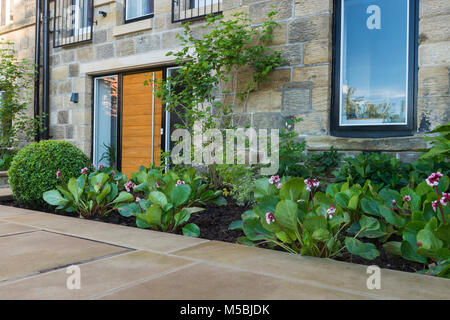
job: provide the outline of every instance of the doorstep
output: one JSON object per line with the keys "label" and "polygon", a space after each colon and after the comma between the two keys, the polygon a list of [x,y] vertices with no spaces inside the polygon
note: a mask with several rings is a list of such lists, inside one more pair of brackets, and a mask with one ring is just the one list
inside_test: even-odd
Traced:
{"label": "doorstep", "polygon": [[[343,262],[289,254],[277,251],[189,237],[105,223],[62,216],[4,206],[0,206],[0,255],[8,258],[0,260],[0,299],[210,299],[443,299],[447,299],[450,293],[450,280],[391,270],[381,269],[381,289],[368,290],[366,283],[369,276],[366,266]],[[66,266],[77,264],[81,271],[81,290],[67,290],[66,285],[67,275]]]}

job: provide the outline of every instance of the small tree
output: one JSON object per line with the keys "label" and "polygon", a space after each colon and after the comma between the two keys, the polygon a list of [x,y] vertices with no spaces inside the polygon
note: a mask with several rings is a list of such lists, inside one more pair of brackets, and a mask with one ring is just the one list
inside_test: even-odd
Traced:
{"label": "small tree", "polygon": [[38,127],[39,121],[27,115],[26,112],[28,106],[32,100],[32,91],[28,88],[33,88],[34,80],[34,64],[25,59],[20,60],[16,58],[16,52],[13,48],[13,42],[0,42],[0,139],[0,159],[3,155],[11,153],[12,149],[17,147],[20,141],[31,141],[34,137]]}
{"label": "small tree", "polygon": [[[207,17],[207,24],[202,27],[204,31],[202,36],[196,37],[189,23],[184,24],[184,33],[176,36],[182,42],[182,49],[176,52],[170,52],[166,55],[176,56],[175,63],[181,67],[176,74],[165,81],[159,81],[156,85],[157,90],[156,95],[166,103],[168,111],[175,113],[182,122],[178,127],[192,129],[195,122],[202,122],[203,129],[220,128],[232,128],[230,115],[237,104],[241,104],[245,113],[249,95],[260,87],[262,83],[266,81],[270,72],[283,63],[280,52],[267,47],[267,45],[273,37],[273,29],[280,26],[273,19],[277,12],[269,12],[267,21],[260,25],[253,25],[247,14],[239,13],[233,14],[230,19],[226,19],[221,15]],[[209,169],[213,182],[215,174],[215,165],[211,165]]]}

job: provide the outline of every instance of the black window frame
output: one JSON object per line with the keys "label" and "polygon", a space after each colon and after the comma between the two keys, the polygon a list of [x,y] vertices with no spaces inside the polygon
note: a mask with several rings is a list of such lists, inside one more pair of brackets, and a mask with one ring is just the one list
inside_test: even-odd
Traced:
{"label": "black window frame", "polygon": [[[71,29],[67,29],[64,27],[65,19],[69,19],[69,16],[63,11],[67,9],[67,6],[72,5],[74,0],[54,0],[53,21],[53,48],[57,48],[66,46],[75,45],[92,41],[93,37],[94,21],[94,0],[88,0],[88,8],[87,12],[88,14],[87,21],[91,24],[84,28],[90,28],[89,32],[85,33],[82,33],[75,36],[74,34],[75,28]],[[70,38],[73,37],[73,41],[66,42],[62,40]],[[65,35],[66,32],[70,32],[68,36]],[[61,16],[56,17],[58,12]],[[82,28],[78,29],[81,30]]]}
{"label": "black window frame", "polygon": [[[135,18],[129,19],[127,19],[127,5],[129,0],[125,0],[123,11],[124,15],[124,24],[131,23],[143,20],[149,19],[154,17],[154,0],[146,0],[151,2],[151,13]],[[130,0],[132,1],[134,0]]]}
{"label": "black window frame", "polygon": [[409,56],[408,77],[408,102],[407,125],[385,125],[347,126],[341,126],[339,117],[341,83],[340,82],[341,34],[343,25],[341,17],[343,0],[334,0],[333,17],[333,26],[332,83],[330,126],[331,136],[357,138],[373,138],[394,137],[409,136],[413,135],[417,128],[417,118],[416,114],[417,96],[418,53],[419,4],[419,0],[407,0],[409,3],[409,39],[408,52]]}

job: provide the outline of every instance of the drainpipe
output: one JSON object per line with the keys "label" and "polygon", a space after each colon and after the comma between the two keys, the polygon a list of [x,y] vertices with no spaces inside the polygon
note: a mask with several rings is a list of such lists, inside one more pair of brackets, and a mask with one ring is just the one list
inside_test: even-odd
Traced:
{"label": "drainpipe", "polygon": [[49,101],[49,45],[49,0],[44,0],[43,5],[43,104],[42,111],[44,116],[43,123],[44,123],[41,138],[45,140],[49,139],[49,118],[50,114]]}
{"label": "drainpipe", "polygon": [[[40,107],[39,103],[40,95],[40,17],[41,13],[40,6],[41,8],[40,0],[36,0],[36,5],[35,38],[35,73],[34,96],[34,119],[40,114]],[[40,140],[40,131],[38,127],[35,138],[36,142]]]}

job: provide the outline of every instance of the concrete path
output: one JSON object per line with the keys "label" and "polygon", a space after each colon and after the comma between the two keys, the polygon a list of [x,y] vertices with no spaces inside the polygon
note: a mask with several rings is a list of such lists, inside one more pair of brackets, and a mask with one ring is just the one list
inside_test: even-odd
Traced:
{"label": "concrete path", "polygon": [[[368,290],[366,283],[368,276],[365,266],[315,258],[298,256],[266,249],[261,249],[215,241],[205,240],[146,230],[43,213],[4,206],[0,206],[0,299],[231,299],[448,299],[450,295],[450,280],[382,269],[381,274],[381,289]],[[78,265],[81,273],[81,289],[69,290],[66,284],[68,277],[67,267],[71,265]]]}

